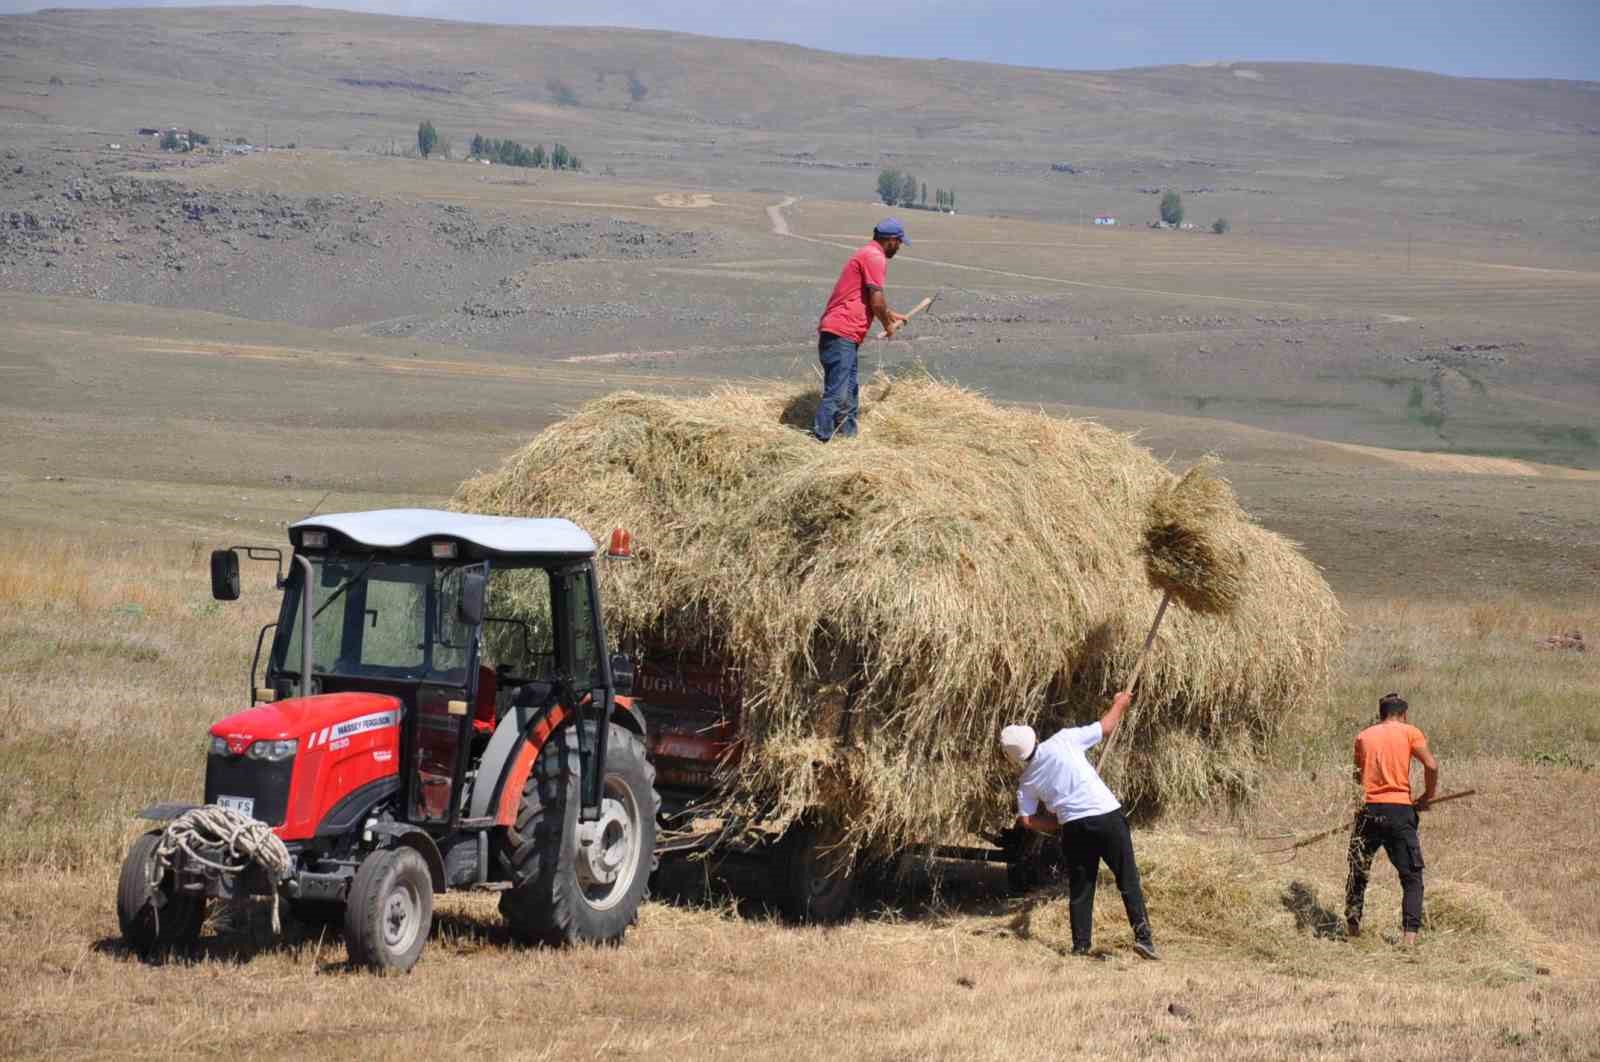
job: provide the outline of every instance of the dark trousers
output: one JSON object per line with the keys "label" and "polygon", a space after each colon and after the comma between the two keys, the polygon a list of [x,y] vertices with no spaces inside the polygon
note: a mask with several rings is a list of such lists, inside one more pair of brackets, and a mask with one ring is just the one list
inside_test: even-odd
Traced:
{"label": "dark trousers", "polygon": [[1346,894],[1346,918],[1360,924],[1371,867],[1377,849],[1383,848],[1399,875],[1403,890],[1402,909],[1402,930],[1413,933],[1422,927],[1424,890],[1423,876],[1424,864],[1417,828],[1419,814],[1410,804],[1367,804],[1358,813],[1349,842],[1349,871]]}
{"label": "dark trousers", "polygon": [[819,440],[826,441],[836,434],[850,438],[857,434],[857,417],[859,405],[858,370],[858,344],[831,333],[823,332],[819,334],[818,352],[824,376],[821,399],[814,424],[814,433]]}
{"label": "dark trousers", "polygon": [[1121,808],[1108,813],[1070,821],[1061,826],[1061,840],[1069,874],[1069,913],[1074,950],[1088,950],[1092,939],[1092,916],[1099,864],[1102,860],[1111,871],[1121,894],[1128,919],[1137,940],[1149,943],[1151,938],[1128,822]]}

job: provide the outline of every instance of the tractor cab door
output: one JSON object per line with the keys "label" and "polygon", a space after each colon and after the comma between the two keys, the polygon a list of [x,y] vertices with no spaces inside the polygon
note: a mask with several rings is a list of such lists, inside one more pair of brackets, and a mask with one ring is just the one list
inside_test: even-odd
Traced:
{"label": "tractor cab door", "polygon": [[487,578],[486,564],[435,568],[427,589],[423,615],[424,676],[417,686],[404,763],[408,820],[418,823],[452,827],[459,816],[472,739],[472,711],[478,688],[479,625],[470,621],[462,613],[463,592],[468,573],[477,572],[479,578]]}
{"label": "tractor cab door", "polygon": [[557,646],[565,704],[580,724],[577,728],[581,770],[581,817],[588,822],[599,817],[607,737],[614,698],[593,562],[587,562],[556,572],[556,625]]}

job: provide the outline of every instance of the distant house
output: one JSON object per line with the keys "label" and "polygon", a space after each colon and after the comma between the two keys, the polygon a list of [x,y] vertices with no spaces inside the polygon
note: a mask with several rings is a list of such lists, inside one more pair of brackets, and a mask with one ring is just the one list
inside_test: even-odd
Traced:
{"label": "distant house", "polygon": [[1098,226],[1116,226],[1117,220],[1114,216],[1102,214],[1094,217],[1094,224]]}

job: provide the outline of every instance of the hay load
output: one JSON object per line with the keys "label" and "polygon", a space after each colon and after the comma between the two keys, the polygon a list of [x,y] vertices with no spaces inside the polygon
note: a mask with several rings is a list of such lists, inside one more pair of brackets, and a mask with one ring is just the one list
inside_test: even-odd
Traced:
{"label": "hay load", "polygon": [[[852,841],[879,846],[949,837],[1005,821],[1013,779],[993,746],[1001,724],[1027,720],[1044,731],[1092,718],[1129,674],[1160,595],[1146,576],[1140,549],[1152,498],[1178,479],[1131,439],[1097,424],[1002,408],[971,392],[926,377],[872,382],[858,438],[820,445],[798,430],[815,410],[816,392],[734,389],[690,399],[620,393],[589,403],[491,472],[464,483],[452,503],[458,509],[510,515],[561,514],[603,539],[614,526],[632,531],[636,560],[604,567],[607,621],[628,648],[653,655],[731,662],[743,673],[747,750],[728,777],[729,810],[757,808],[781,820],[818,807],[844,825]],[[1124,801],[1141,806],[1246,793],[1253,784],[1261,742],[1321,688],[1342,618],[1329,586],[1291,543],[1251,523],[1226,494],[1207,537],[1248,558],[1225,616],[1175,608],[1146,667],[1120,788]]]}

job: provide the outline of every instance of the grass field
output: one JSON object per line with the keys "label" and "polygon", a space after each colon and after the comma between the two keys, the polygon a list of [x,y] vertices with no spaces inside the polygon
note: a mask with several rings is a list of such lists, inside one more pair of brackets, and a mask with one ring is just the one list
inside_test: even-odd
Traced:
{"label": "grass field", "polygon": [[[1351,637],[1325,704],[1287,728],[1261,801],[1235,815],[1185,808],[1136,838],[1164,963],[1134,960],[1109,878],[1097,906],[1101,962],[1069,959],[1064,899],[1054,890],[1009,900],[997,875],[948,867],[936,880],[915,871],[899,900],[839,929],[791,928],[716,891],[700,902],[650,905],[620,950],[533,951],[510,942],[487,896],[447,896],[429,952],[411,977],[378,985],[343,968],[343,944],[295,927],[274,939],[261,907],[217,912],[196,965],[142,966],[121,949],[112,904],[115,874],[141,805],[199,793],[208,723],[244,703],[250,645],[271,610],[270,573],[248,566],[245,598],[226,607],[209,601],[202,539],[12,533],[0,549],[0,904],[0,972],[14,987],[0,1033],[11,1055],[461,1055],[481,1051],[528,1058],[650,1055],[812,1058],[819,1044],[852,1057],[1024,1058],[1084,1054],[1267,1058],[1316,1053],[1352,1056],[1391,1051],[1426,1057],[1591,1058],[1599,1031],[1600,841],[1591,811],[1600,794],[1600,729],[1591,712],[1600,658],[1537,648],[1546,633],[1600,627],[1593,601],[1543,602],[1508,596],[1449,604],[1349,598]],[[1335,837],[1282,864],[1264,851],[1339,820],[1348,810],[1348,740],[1387,688],[1404,689],[1443,763],[1445,789],[1476,787],[1478,796],[1426,816],[1430,924],[1417,953],[1401,955],[1382,936],[1397,920],[1398,884],[1381,859],[1368,900],[1369,935],[1357,944],[1318,937],[1315,927],[1341,906],[1342,842]]]}

